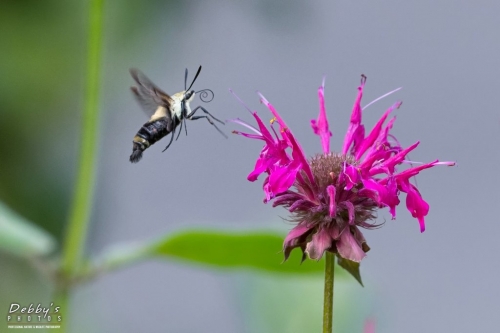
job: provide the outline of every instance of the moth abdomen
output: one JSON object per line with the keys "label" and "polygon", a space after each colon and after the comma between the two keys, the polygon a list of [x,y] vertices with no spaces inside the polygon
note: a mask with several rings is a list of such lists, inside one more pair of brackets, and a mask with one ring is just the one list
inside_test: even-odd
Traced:
{"label": "moth abdomen", "polygon": [[168,126],[168,121],[166,117],[162,117],[153,121],[150,121],[144,124],[141,128],[137,133],[137,135],[143,138],[148,141],[151,145],[158,141],[169,133]]}
{"label": "moth abdomen", "polygon": [[142,157],[142,152],[161,139],[170,133],[168,126],[169,123],[167,117],[163,117],[152,121],[150,121],[144,124],[139,130],[133,140],[133,152],[130,157],[130,161],[133,163],[139,162]]}
{"label": "moth abdomen", "polygon": [[130,156],[130,162],[135,163],[139,162],[141,160],[143,151],[138,145],[137,147],[135,142],[134,141],[133,151],[131,155]]}

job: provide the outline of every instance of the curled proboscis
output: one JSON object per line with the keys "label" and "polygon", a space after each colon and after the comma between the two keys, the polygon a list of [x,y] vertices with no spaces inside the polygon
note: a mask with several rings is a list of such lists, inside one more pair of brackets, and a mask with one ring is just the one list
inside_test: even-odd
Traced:
{"label": "curled proboscis", "polygon": [[200,96],[200,100],[206,103],[210,102],[213,100],[214,96],[214,94],[212,90],[208,89],[204,89],[197,92],[195,93],[200,93],[199,98]]}

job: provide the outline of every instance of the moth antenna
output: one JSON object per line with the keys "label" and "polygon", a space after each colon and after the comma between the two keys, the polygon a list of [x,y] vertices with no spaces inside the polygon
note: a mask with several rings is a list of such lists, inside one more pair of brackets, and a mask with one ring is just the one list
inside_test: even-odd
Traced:
{"label": "moth antenna", "polygon": [[192,86],[196,80],[200,72],[201,72],[202,66],[200,65],[196,74],[191,84],[188,89],[184,90],[186,91],[190,90]]}
{"label": "moth antenna", "polygon": [[185,72],[185,79],[184,90],[187,91],[186,87],[187,85],[187,78],[188,74],[188,70],[186,67]]}

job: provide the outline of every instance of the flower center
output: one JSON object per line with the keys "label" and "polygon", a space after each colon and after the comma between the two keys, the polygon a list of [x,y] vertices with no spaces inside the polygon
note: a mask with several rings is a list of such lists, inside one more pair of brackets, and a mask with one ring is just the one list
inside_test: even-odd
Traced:
{"label": "flower center", "polygon": [[[377,226],[367,221],[374,219],[374,211],[378,206],[373,200],[365,196],[360,192],[363,188],[363,184],[359,183],[346,191],[345,175],[339,178],[344,171],[346,164],[357,167],[358,163],[354,157],[331,153],[327,155],[319,154],[311,158],[309,162],[316,184],[310,184],[304,174],[295,183],[296,191],[302,196],[295,198],[289,192],[286,200],[280,201],[278,205],[285,204],[292,208],[292,220],[297,222],[304,221],[318,225],[336,225],[341,231],[347,224],[352,224],[366,228],[372,228]],[[332,186],[334,187],[334,191],[327,189]],[[304,200],[305,196],[309,200]],[[334,215],[331,215],[332,210]]]}
{"label": "flower center", "polygon": [[317,185],[320,190],[324,191],[328,185],[332,185],[336,186],[338,177],[344,168],[345,163],[352,165],[356,165],[357,163],[353,156],[348,155],[348,156],[343,155],[334,153],[331,153],[327,155],[322,154],[318,154],[310,159],[309,163]]}

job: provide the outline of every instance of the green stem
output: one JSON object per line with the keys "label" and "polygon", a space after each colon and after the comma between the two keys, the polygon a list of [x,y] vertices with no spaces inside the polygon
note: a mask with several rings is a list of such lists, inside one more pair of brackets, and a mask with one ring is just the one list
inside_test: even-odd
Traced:
{"label": "green stem", "polygon": [[69,311],[67,311],[68,299],[67,295],[68,296],[67,292],[64,292],[58,291],[56,289],[54,301],[55,306],[60,306],[58,315],[62,316],[62,321],[60,322],[56,322],[60,327],[61,328],[56,331],[59,333],[63,333],[67,331],[67,326],[68,318],[67,313],[68,315]]}
{"label": "green stem", "polygon": [[98,146],[99,108],[99,85],[101,50],[103,0],[90,0],[90,19],[88,39],[88,55],[86,89],[86,103],[83,118],[83,123],[81,135],[80,160],[76,186],[63,252],[63,272],[71,276],[81,264],[92,202],[92,197],[95,179],[96,158]]}
{"label": "green stem", "polygon": [[334,284],[334,264],[335,254],[326,251],[325,268],[324,295],[323,320],[323,333],[331,333],[333,325],[333,306]]}
{"label": "green stem", "polygon": [[[83,116],[79,162],[79,166],[73,200],[63,247],[61,272],[63,280],[72,279],[82,264],[89,220],[92,207],[92,199],[95,180],[96,160],[98,148],[99,104],[101,48],[103,24],[103,6],[104,0],[90,0],[89,13],[87,68],[85,99],[85,107]],[[67,284],[63,282],[61,288],[59,299],[67,305],[68,289]]]}

